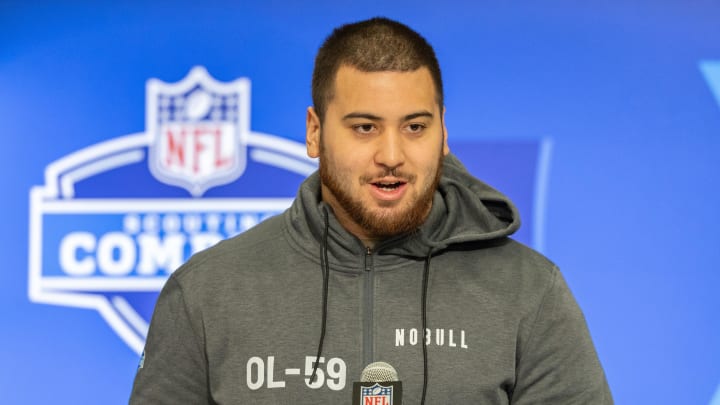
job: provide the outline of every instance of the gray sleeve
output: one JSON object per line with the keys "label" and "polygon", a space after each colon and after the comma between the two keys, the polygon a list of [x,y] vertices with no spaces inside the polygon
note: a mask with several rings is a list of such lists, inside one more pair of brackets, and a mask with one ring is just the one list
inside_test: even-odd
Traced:
{"label": "gray sleeve", "polygon": [[170,277],[161,292],[155,307],[141,364],[137,371],[130,399],[130,405],[151,404],[207,404],[209,396],[207,382],[207,362],[204,352],[202,334],[193,327],[180,284],[174,277]]}
{"label": "gray sleeve", "polygon": [[530,404],[612,404],[613,402],[603,369],[599,361],[583,315],[559,271],[554,267],[551,282],[539,308],[528,337],[520,349],[516,371],[516,382],[512,395],[511,404],[517,405]]}

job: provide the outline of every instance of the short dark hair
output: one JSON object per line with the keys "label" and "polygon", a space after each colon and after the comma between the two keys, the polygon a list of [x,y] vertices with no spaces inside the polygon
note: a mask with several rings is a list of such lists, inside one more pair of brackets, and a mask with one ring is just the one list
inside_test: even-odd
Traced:
{"label": "short dark hair", "polygon": [[421,35],[404,24],[382,17],[378,17],[340,26],[333,31],[320,48],[317,54],[312,79],[312,98],[316,113],[322,122],[328,105],[333,96],[336,73],[342,65],[348,65],[365,72],[396,71],[413,71],[422,67],[428,68],[435,86],[437,102],[442,110],[444,98],[441,71],[433,48]]}

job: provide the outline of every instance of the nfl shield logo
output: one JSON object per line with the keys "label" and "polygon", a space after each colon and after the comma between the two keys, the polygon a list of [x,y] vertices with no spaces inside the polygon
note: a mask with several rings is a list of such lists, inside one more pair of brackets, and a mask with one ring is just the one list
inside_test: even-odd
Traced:
{"label": "nfl shield logo", "polygon": [[376,382],[373,386],[366,387],[362,387],[361,404],[364,405],[393,405],[393,386],[383,386]]}
{"label": "nfl shield logo", "polygon": [[174,83],[166,83],[156,79],[147,82],[147,133],[150,138],[149,168],[153,175],[162,182],[187,189],[193,196],[198,197],[211,187],[229,183],[241,176],[246,166],[246,150],[249,127],[249,100],[250,84],[247,79],[240,79],[227,83],[220,82],[211,77],[204,67],[194,67],[182,81]]}

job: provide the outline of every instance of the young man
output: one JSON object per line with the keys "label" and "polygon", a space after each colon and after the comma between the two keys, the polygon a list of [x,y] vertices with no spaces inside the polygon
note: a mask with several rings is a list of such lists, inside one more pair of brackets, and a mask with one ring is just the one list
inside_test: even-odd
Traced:
{"label": "young man", "polygon": [[170,277],[157,302],[142,364],[137,374],[131,400],[132,404],[351,404],[352,385],[366,365],[379,359],[393,365],[402,381],[404,404],[611,404],[612,399],[582,315],[557,268],[544,257],[508,238],[519,226],[516,208],[505,197],[469,175],[448,150],[440,70],[432,47],[412,29],[391,20],[378,18],[337,28],[318,51],[313,78],[313,104],[307,114],[307,149],[310,156],[320,158],[320,170],[304,181],[290,210],[193,257]]}

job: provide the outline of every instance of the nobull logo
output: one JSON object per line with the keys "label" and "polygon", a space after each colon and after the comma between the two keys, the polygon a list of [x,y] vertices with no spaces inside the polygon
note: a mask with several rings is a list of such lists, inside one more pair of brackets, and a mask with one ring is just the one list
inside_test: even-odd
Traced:
{"label": "nobull logo", "polygon": [[[271,135],[251,131],[249,121],[250,81],[244,78],[225,83],[212,79],[204,68],[195,66],[185,78],[174,84],[151,78],[147,84],[146,131],[110,139],[69,154],[48,165],[45,170],[45,184],[30,190],[29,298],[34,302],[96,310],[124,342],[138,354],[142,352],[150,318],[157,295],[170,274],[193,253],[246,230],[268,217],[279,213],[289,206],[300,181],[316,169],[316,162],[306,156],[304,145]],[[268,188],[268,177],[274,179]]]}

